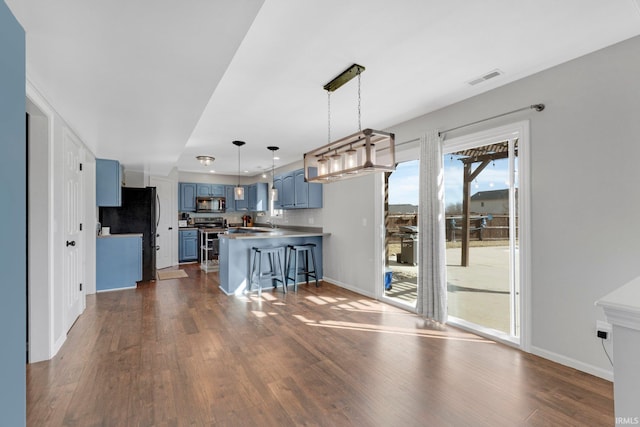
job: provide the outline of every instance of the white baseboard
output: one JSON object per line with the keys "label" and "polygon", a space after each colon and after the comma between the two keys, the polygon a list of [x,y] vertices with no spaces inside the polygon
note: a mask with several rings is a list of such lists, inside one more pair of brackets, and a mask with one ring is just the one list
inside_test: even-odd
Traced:
{"label": "white baseboard", "polygon": [[117,288],[108,289],[98,290],[96,292],[97,294],[102,293],[118,291],[132,289],[136,289],[137,287],[137,285],[133,286],[129,286]]}
{"label": "white baseboard", "polygon": [[58,338],[54,343],[49,359],[52,359],[58,352],[61,348],[64,343],[65,343],[67,335],[65,334],[64,334]]}
{"label": "white baseboard", "polygon": [[373,299],[377,299],[375,295],[371,293],[363,291],[363,290],[352,286],[334,279],[325,276],[322,280],[343,288],[353,292]]}
{"label": "white baseboard", "polygon": [[552,361],[578,370],[601,378],[613,382],[613,370],[607,370],[579,361],[575,359],[558,354],[535,346],[531,346],[531,353]]}

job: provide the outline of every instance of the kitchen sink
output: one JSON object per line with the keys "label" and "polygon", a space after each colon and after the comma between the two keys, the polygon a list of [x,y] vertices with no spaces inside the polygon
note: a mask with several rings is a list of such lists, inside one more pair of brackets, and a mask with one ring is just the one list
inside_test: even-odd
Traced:
{"label": "kitchen sink", "polygon": [[270,232],[274,230],[269,228],[253,227],[231,227],[233,228],[228,228],[227,233],[228,234],[240,234],[259,233]]}

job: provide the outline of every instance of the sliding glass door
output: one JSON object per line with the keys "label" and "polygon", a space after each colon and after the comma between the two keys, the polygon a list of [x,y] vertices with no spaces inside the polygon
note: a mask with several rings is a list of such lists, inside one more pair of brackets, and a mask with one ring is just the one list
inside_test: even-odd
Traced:
{"label": "sliding glass door", "polygon": [[445,143],[444,171],[445,185],[447,283],[448,289],[448,311],[450,321],[518,342],[520,334],[519,224],[518,201],[519,176],[518,137],[506,139],[472,141],[448,149]]}

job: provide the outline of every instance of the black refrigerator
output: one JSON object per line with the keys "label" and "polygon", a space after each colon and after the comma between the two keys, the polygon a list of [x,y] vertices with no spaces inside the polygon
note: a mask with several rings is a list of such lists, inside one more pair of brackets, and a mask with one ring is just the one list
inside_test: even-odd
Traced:
{"label": "black refrigerator", "polygon": [[138,188],[122,187],[121,200],[121,207],[99,207],[99,221],[103,227],[110,227],[110,234],[135,233],[143,233],[142,245],[143,249],[143,274],[142,281],[156,280],[156,203],[158,203],[155,187]]}

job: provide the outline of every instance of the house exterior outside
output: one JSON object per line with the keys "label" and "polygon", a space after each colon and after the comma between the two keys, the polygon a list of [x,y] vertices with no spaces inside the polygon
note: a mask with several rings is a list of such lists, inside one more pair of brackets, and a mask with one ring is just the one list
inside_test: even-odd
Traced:
{"label": "house exterior outside", "polygon": [[[497,189],[499,190],[479,191],[471,196],[470,205],[471,214],[479,214],[506,215],[509,211],[509,189]],[[517,190],[516,192],[516,198],[517,196]]]}

